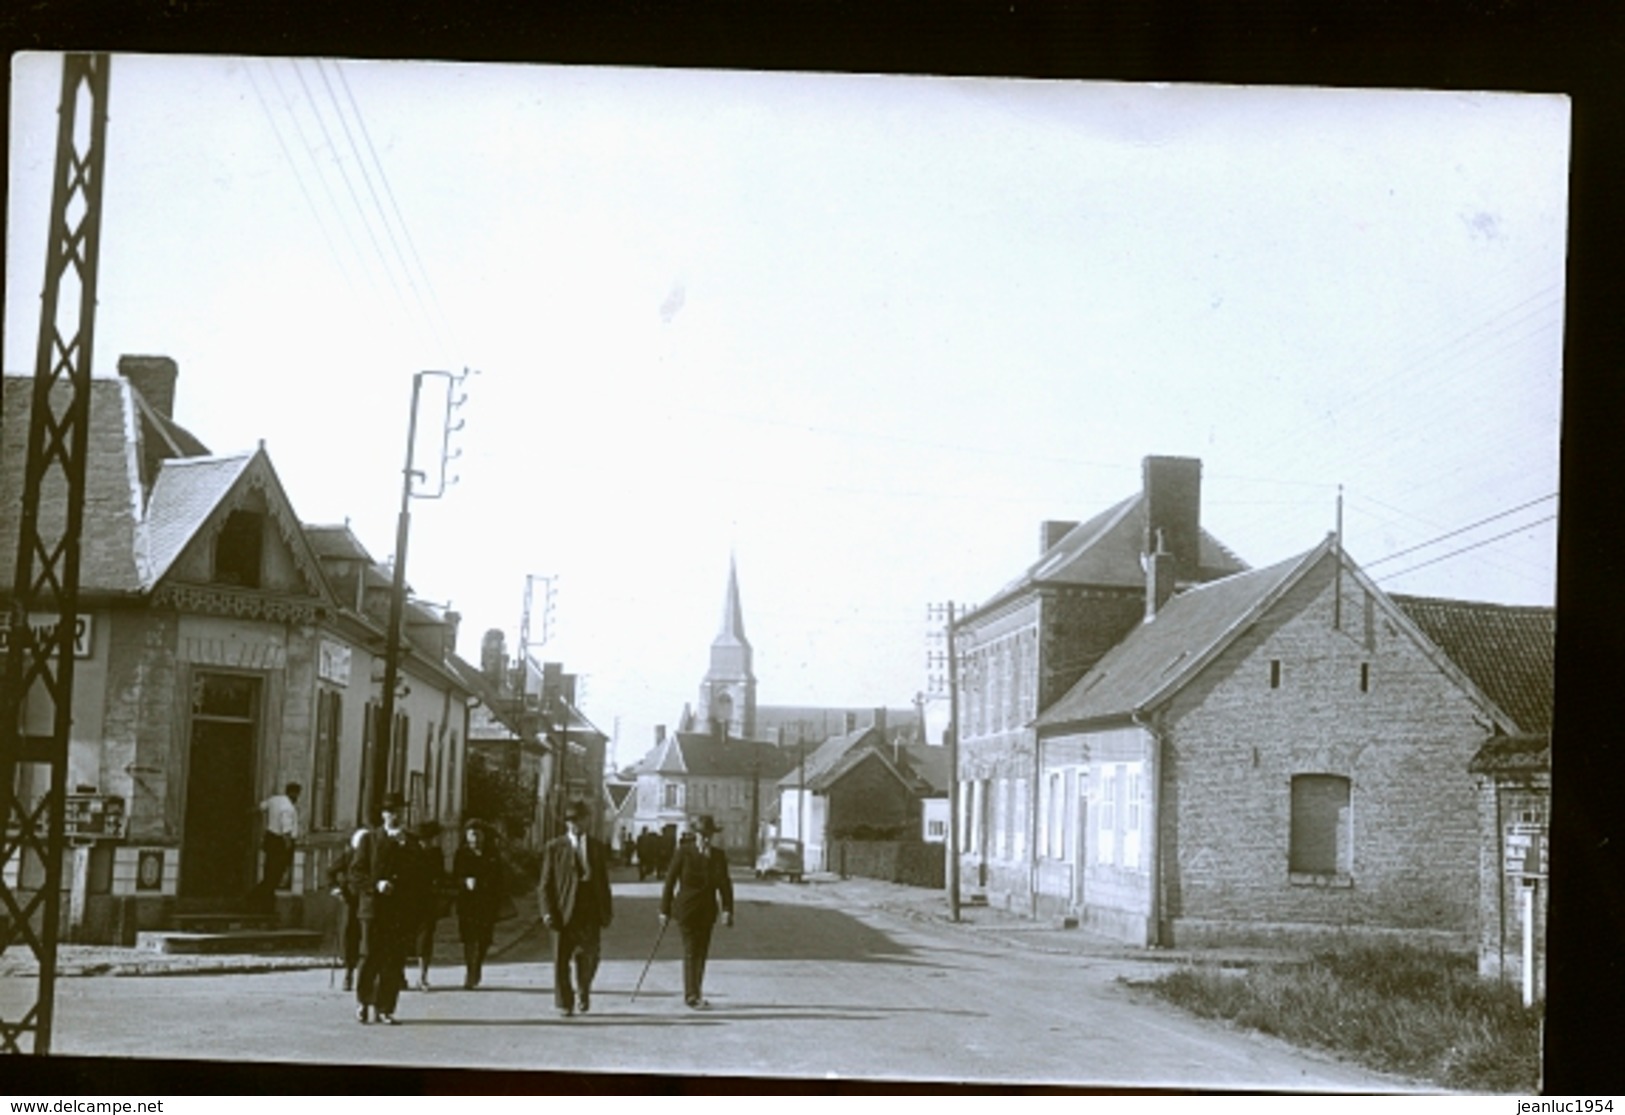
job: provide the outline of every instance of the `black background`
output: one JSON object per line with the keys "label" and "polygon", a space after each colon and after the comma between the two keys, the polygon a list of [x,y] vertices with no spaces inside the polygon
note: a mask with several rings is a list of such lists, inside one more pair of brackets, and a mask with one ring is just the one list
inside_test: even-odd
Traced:
{"label": "black background", "polygon": [[[1574,99],[1559,554],[1557,719],[1555,731],[1546,1092],[1564,1095],[1625,1094],[1625,874],[1619,806],[1625,775],[1618,701],[1625,563],[1620,518],[1622,325],[1622,208],[1625,204],[1625,16],[1619,5],[1548,0],[1422,0],[1141,2],[1137,0],[901,4],[884,0],[739,0],[675,4],[638,0],[506,0],[257,0],[10,0],[0,7],[0,40],[9,52],[34,49],[441,59],[1102,79],[1108,80],[1557,92]],[[266,1093],[375,1094],[881,1094],[928,1091],[968,1094],[1070,1094],[1077,1089],[898,1086],[850,1082],[377,1069],[54,1058],[0,1061],[5,1092],[60,1096]]]}

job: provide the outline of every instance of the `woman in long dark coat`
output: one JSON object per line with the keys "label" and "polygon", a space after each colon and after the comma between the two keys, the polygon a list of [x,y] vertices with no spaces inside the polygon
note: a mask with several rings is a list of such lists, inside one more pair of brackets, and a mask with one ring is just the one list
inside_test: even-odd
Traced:
{"label": "woman in long dark coat", "polygon": [[454,853],[451,877],[457,889],[456,905],[459,933],[463,945],[465,964],[464,989],[473,989],[481,983],[483,964],[492,942],[494,925],[501,896],[503,879],[500,862],[483,825],[471,821],[464,829],[462,842]]}

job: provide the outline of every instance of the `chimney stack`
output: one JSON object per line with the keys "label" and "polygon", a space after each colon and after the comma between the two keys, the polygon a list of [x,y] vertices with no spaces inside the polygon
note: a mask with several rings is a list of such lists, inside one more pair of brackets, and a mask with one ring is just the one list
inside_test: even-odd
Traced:
{"label": "chimney stack", "polygon": [[450,657],[456,653],[457,642],[459,635],[460,622],[462,617],[460,613],[452,610],[447,610],[444,614],[443,619],[445,631],[445,657]]}
{"label": "chimney stack", "polygon": [[666,738],[666,726],[663,724],[657,724],[655,727],[655,745],[658,746],[664,743]]}
{"label": "chimney stack", "polygon": [[1166,552],[1162,535],[1159,531],[1154,541],[1155,549],[1146,555],[1144,561],[1146,576],[1145,603],[1145,621],[1150,622],[1174,593],[1176,581],[1173,556]]}
{"label": "chimney stack", "polygon": [[1075,521],[1044,521],[1041,525],[1041,538],[1040,557],[1052,548],[1069,532],[1079,524]]}
{"label": "chimney stack", "polygon": [[176,362],[168,357],[160,356],[121,355],[118,362],[118,373],[130,382],[150,405],[166,419],[172,419],[178,369]]}
{"label": "chimney stack", "polygon": [[1191,458],[1148,456],[1143,461],[1143,496],[1146,507],[1146,521],[1142,552],[1150,556],[1157,552],[1159,535],[1161,547],[1172,557],[1173,575],[1179,581],[1190,582],[1198,579],[1199,565],[1201,460]]}
{"label": "chimney stack", "polygon": [[874,726],[883,736],[886,734],[888,726],[887,721],[887,711],[885,707],[878,707],[874,710],[873,717]]}
{"label": "chimney stack", "polygon": [[481,671],[487,681],[500,692],[504,688],[503,684],[506,660],[504,635],[500,629],[488,629],[482,637],[481,646]]}

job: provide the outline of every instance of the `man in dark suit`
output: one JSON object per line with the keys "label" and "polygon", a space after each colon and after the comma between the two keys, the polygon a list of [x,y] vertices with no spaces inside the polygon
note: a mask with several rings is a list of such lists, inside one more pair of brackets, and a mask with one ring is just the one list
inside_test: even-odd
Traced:
{"label": "man in dark suit", "polygon": [[734,925],[733,892],[726,854],[711,841],[719,829],[710,815],[701,815],[692,825],[693,841],[684,838],[673,858],[666,875],[660,905],[660,922],[663,928],[675,914],[683,940],[684,1003],[691,1009],[708,1009],[709,1005],[702,995],[703,980],[712,932],[720,912],[724,925],[730,927]]}
{"label": "man in dark suit", "polygon": [[590,1011],[592,983],[599,964],[601,931],[612,923],[612,903],[608,872],[608,851],[604,843],[586,832],[591,812],[584,802],[573,802],[565,813],[567,833],[549,842],[543,849],[539,886],[539,900],[545,925],[554,935],[555,950],[554,977],[555,1005],[563,1017]]}
{"label": "man in dark suit", "polygon": [[405,982],[405,960],[414,909],[419,901],[421,855],[413,838],[403,827],[404,803],[399,793],[386,793],[379,806],[382,824],[363,830],[354,843],[349,879],[357,901],[357,916],[361,929],[361,959],[356,983],[357,1021],[368,1023],[370,1009],[378,1022],[394,1026],[399,994]]}

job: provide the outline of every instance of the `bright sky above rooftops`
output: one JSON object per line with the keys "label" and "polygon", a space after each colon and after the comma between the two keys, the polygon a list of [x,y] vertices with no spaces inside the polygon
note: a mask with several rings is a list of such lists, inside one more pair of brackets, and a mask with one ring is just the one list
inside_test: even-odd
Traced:
{"label": "bright sky above rooftops", "polygon": [[[527,574],[557,575],[557,618],[538,656],[585,676],[584,708],[631,762],[697,696],[734,552],[762,704],[901,705],[925,685],[926,604],[984,599],[1037,558],[1040,520],[1087,518],[1137,490],[1146,454],[1201,457],[1204,527],[1255,567],[1310,549],[1333,528],[1340,484],[1348,550],[1390,591],[1550,605],[1554,597],[1569,104],[1551,96],[511,66],[115,55],[112,66],[95,372],[112,376],[120,353],[168,354],[180,363],[175,417],[218,453],[266,444],[301,518],[350,524],[378,559],[392,552],[413,372],[472,368],[454,485],[443,500],[415,502],[407,576],[418,594],[463,612],[463,655],[493,626],[516,643]],[[4,368],[33,372],[61,58],[23,55],[12,71]]]}

